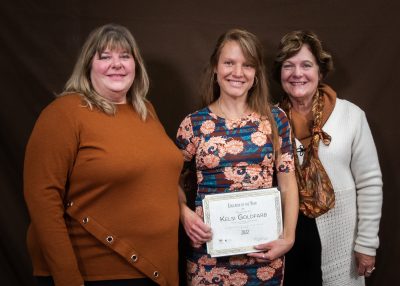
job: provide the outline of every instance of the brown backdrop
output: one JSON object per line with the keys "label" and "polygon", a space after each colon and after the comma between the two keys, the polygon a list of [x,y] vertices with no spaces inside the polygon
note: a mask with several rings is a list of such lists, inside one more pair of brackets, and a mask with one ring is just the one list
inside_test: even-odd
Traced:
{"label": "brown backdrop", "polygon": [[[25,233],[29,220],[22,196],[22,170],[25,145],[39,112],[53,99],[53,94],[61,91],[64,84],[71,71],[80,48],[89,31],[99,25],[111,22],[119,23],[129,27],[139,43],[151,77],[151,89],[149,98],[154,104],[169,135],[174,137],[178,124],[184,116],[198,108],[200,101],[198,93],[199,77],[218,35],[229,28],[238,27],[247,29],[259,36],[265,46],[267,65],[271,63],[278,41],[283,34],[294,29],[312,29],[317,33],[334,56],[336,70],[326,81],[336,89],[339,97],[350,100],[365,110],[376,142],[384,178],[384,205],[380,231],[381,243],[377,258],[377,269],[367,285],[395,285],[400,267],[400,193],[400,172],[399,157],[396,149],[399,133],[397,116],[400,111],[400,98],[396,87],[399,82],[400,52],[398,1],[378,1],[374,0],[354,1],[326,0],[256,0],[236,1],[206,0],[158,1],[50,0],[31,1],[25,0],[2,0],[0,6],[0,57],[1,103],[0,110],[1,138],[0,159],[1,163],[0,184],[1,195],[0,216],[0,280],[3,285],[33,285],[30,261],[25,250]],[[271,88],[275,94],[278,90],[274,83]]]}

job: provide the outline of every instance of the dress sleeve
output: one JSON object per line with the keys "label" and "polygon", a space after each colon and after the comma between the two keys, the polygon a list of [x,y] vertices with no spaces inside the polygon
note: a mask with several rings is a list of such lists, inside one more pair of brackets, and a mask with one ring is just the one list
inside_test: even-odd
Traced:
{"label": "dress sleeve", "polygon": [[280,148],[280,153],[277,158],[276,167],[277,171],[283,173],[287,173],[295,170],[294,165],[294,160],[291,139],[291,128],[287,117],[284,111],[279,108],[275,108],[273,112],[278,131]]}
{"label": "dress sleeve", "polygon": [[182,151],[184,158],[185,162],[190,162],[193,158],[196,153],[197,146],[196,142],[197,140],[195,136],[194,137],[193,126],[192,121],[190,115],[189,115],[182,121],[177,132],[176,140],[176,144],[181,151]]}
{"label": "dress sleeve", "polygon": [[355,182],[357,193],[357,205],[358,223],[357,234],[355,242],[355,251],[368,255],[375,256],[379,243],[378,233],[381,215],[382,201],[383,197],[382,190],[382,176],[380,168],[376,149],[370,129],[364,111],[360,116],[359,125],[356,131],[356,135],[352,145],[352,150],[351,169]]}
{"label": "dress sleeve", "polygon": [[24,167],[24,195],[31,219],[31,226],[53,278],[57,286],[78,285],[83,285],[83,281],[68,233],[64,218],[64,208],[63,199],[68,176],[72,169],[77,151],[79,139],[78,130],[70,111],[59,103],[52,102],[40,115],[34,127],[26,148]]}

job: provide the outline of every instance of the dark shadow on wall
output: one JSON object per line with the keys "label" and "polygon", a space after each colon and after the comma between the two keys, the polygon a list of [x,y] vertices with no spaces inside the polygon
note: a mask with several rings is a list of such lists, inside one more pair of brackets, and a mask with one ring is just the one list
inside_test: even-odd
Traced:
{"label": "dark shadow on wall", "polygon": [[181,79],[185,78],[178,72],[175,65],[160,61],[150,59],[146,61],[147,70],[150,78],[150,88],[148,98],[154,106],[160,120],[164,126],[167,133],[172,140],[175,140],[176,133],[179,125],[185,116],[194,111],[192,96],[193,92],[190,88],[188,83],[186,83]]}

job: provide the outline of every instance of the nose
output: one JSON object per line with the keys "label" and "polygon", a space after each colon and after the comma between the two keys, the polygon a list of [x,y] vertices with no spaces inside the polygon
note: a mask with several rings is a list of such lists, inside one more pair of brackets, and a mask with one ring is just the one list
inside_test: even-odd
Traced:
{"label": "nose", "polygon": [[243,69],[241,65],[235,65],[232,72],[233,76],[240,77],[243,75]]}
{"label": "nose", "polygon": [[120,68],[122,66],[121,62],[121,58],[120,60],[119,56],[115,57],[113,57],[112,66],[112,67],[116,68]]}
{"label": "nose", "polygon": [[297,77],[301,77],[302,73],[302,71],[300,67],[299,66],[295,66],[293,71],[293,75]]}

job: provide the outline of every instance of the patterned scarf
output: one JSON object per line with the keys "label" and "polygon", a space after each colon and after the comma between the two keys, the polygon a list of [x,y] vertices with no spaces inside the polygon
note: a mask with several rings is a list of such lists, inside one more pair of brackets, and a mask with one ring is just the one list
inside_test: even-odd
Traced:
{"label": "patterned scarf", "polygon": [[[325,85],[321,85],[313,98],[312,108],[311,113],[312,117],[310,123],[312,125],[306,124],[307,119],[300,120],[300,117],[293,116],[292,111],[292,106],[287,96],[280,104],[288,115],[292,128],[292,138],[293,150],[296,150],[295,136],[303,135],[299,138],[306,147],[303,163],[304,164],[300,165],[297,152],[294,152],[295,165],[296,169],[296,177],[299,191],[300,207],[300,211],[305,215],[311,218],[317,217],[325,213],[334,207],[335,203],[335,196],[332,184],[318,156],[318,151],[319,141],[322,140],[323,144],[329,146],[332,137],[322,130],[322,127],[328,118],[333,109],[336,97],[334,91]],[[328,114],[324,115],[325,110]],[[295,130],[299,127],[300,130]]]}

